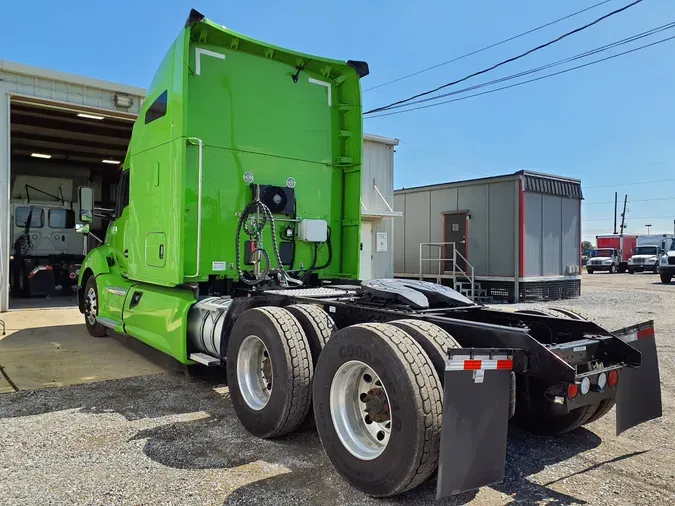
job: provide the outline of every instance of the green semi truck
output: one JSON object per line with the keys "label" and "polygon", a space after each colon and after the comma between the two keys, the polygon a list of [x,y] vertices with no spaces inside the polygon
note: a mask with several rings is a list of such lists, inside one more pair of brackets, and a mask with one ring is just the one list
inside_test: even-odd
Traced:
{"label": "green semi truck", "polygon": [[[534,432],[563,433],[602,417],[617,403],[617,432],[662,415],[655,339],[651,321],[612,333],[566,309],[507,312],[480,306],[445,286],[407,280],[359,281],[362,120],[360,81],[369,73],[366,62],[337,61],[283,49],[226,29],[193,10],[160,66],[133,129],[130,146],[120,174],[116,210],[102,215],[110,221],[105,240],[85,257],[78,281],[79,306],[91,336],[102,337],[110,330],[136,338],[187,365],[224,367],[235,413],[248,432],[268,439],[288,433],[307,423],[315,423],[324,449],[337,471],[353,486],[375,497],[402,493],[437,475],[438,498],[502,480],[509,419]],[[79,188],[81,233],[96,214],[91,188]]]}

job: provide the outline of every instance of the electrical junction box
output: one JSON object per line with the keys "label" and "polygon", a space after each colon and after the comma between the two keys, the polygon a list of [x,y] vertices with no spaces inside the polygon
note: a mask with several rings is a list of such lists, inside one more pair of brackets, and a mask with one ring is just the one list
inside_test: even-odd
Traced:
{"label": "electrical junction box", "polygon": [[328,237],[328,225],[326,220],[311,220],[301,220],[298,227],[298,236],[299,240],[307,242],[326,242]]}

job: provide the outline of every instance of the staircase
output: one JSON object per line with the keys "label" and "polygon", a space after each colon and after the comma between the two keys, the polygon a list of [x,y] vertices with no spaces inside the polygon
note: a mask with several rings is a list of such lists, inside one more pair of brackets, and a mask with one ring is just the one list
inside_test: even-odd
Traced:
{"label": "staircase", "polygon": [[474,280],[473,285],[473,297],[472,295],[471,280],[464,278],[464,279],[458,277],[454,282],[454,289],[466,297],[477,303],[484,304],[489,304],[494,302],[493,297],[488,295],[487,289],[482,288],[479,282]]}
{"label": "staircase", "polygon": [[[419,278],[421,280],[435,277],[438,284],[450,284],[446,282],[451,279],[451,286],[458,292],[477,303],[492,303],[492,297],[487,295],[487,290],[482,288],[475,280],[474,268],[468,261],[456,248],[454,242],[440,242],[436,243],[420,243]],[[433,262],[437,267],[437,274],[424,274],[425,262]],[[464,262],[464,270],[457,263],[458,259]],[[448,263],[452,270],[447,269]],[[425,251],[428,256],[424,257]]]}

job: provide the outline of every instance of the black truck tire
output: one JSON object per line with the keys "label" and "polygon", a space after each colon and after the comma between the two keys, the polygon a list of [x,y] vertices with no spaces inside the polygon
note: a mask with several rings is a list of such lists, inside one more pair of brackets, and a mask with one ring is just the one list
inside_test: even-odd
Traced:
{"label": "black truck tire", "polygon": [[593,268],[589,267],[587,267],[587,273],[589,274],[593,274],[594,270]]}
{"label": "black truck tire", "polygon": [[584,312],[578,309],[573,309],[558,307],[558,306],[546,308],[559,314],[557,316],[574,320],[578,320],[593,321],[593,319]]}
{"label": "black truck tire", "polygon": [[669,284],[671,282],[672,278],[672,274],[668,274],[662,273],[660,275],[661,282],[665,284]]}
{"label": "black truck tire", "polygon": [[445,364],[448,348],[462,348],[459,344],[449,333],[437,325],[432,323],[419,320],[405,319],[407,320],[396,320],[388,323],[403,330],[419,344],[428,356],[437,373],[442,385],[444,381],[445,371]]}
{"label": "black truck tire", "polygon": [[[304,421],[311,407],[311,385],[313,374],[313,367],[310,349],[305,335],[297,319],[286,309],[278,307],[260,307],[245,311],[235,322],[230,335],[227,351],[227,379],[232,404],[239,420],[250,433],[261,438],[271,438],[292,432]],[[240,377],[245,382],[242,388]]]}
{"label": "black truck tire", "polygon": [[580,320],[593,321],[590,317],[583,312],[577,309],[572,309],[557,307],[541,307],[543,308],[517,310],[515,313],[520,314],[526,314],[546,316],[576,320]]}
{"label": "black truck tire", "polygon": [[332,318],[322,309],[316,305],[308,304],[299,304],[284,307],[298,320],[304,332],[308,342],[312,358],[313,365],[316,366],[320,353],[328,340],[337,328]]}
{"label": "black truck tire", "polygon": [[[333,319],[321,308],[315,305],[309,304],[298,304],[285,307],[298,321],[306,336],[310,351],[314,369],[316,369],[316,365],[320,354],[328,340],[337,329]],[[310,408],[301,429],[307,429],[314,428],[315,424],[313,410]]]}
{"label": "black truck tire", "polygon": [[[443,390],[439,379],[429,358],[419,344],[401,329],[392,325],[365,323],[341,329],[330,339],[319,358],[313,387],[315,416],[320,439],[328,457],[335,469],[354,487],[371,496],[384,497],[395,495],[411,489],[423,482],[436,470],[439,456]],[[359,386],[361,381],[374,385],[367,395],[376,389],[379,381],[386,397],[379,413],[394,413],[389,420],[391,434],[383,448],[381,444],[372,458],[361,458],[346,446],[353,445],[358,436],[347,438],[344,444],[337,427],[351,417],[363,438],[366,433],[370,413],[362,419],[360,402],[366,402]],[[359,367],[372,371],[375,377],[359,373]],[[332,421],[334,411],[337,422]],[[351,405],[355,410],[344,409]],[[356,385],[353,389],[344,385]],[[357,375],[349,376],[350,370]]]}
{"label": "black truck tire", "polygon": [[584,424],[588,424],[593,422],[603,417],[615,406],[616,402],[616,397],[611,397],[601,401],[597,406],[596,410],[593,414]]}
{"label": "black truck tire", "polygon": [[94,337],[107,337],[107,328],[96,320],[98,313],[98,309],[99,301],[97,285],[95,276],[92,275],[88,278],[85,286],[84,301],[84,313],[86,328],[90,335]]}
{"label": "black truck tire", "polygon": [[549,409],[551,401],[545,397],[545,392],[550,383],[533,377],[519,376],[517,380],[517,394],[516,412],[514,420],[518,426],[531,433],[545,435],[559,435],[573,430],[586,423],[597,412],[598,404],[586,405],[563,414],[553,414]]}

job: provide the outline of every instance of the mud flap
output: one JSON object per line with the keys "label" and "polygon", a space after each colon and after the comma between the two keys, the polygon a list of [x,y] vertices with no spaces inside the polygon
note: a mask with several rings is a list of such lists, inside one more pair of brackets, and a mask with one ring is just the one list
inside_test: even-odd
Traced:
{"label": "mud flap", "polygon": [[452,349],[446,364],[444,383],[443,421],[436,498],[441,498],[502,481],[504,477],[509,409],[510,383],[512,360],[509,355],[481,355],[477,355],[478,350]]}
{"label": "mud flap", "polygon": [[636,425],[662,416],[662,406],[660,378],[656,345],[653,322],[648,322],[613,333],[618,337],[629,344],[641,353],[641,364],[638,368],[628,367],[622,369],[619,376],[616,409],[616,435]]}

